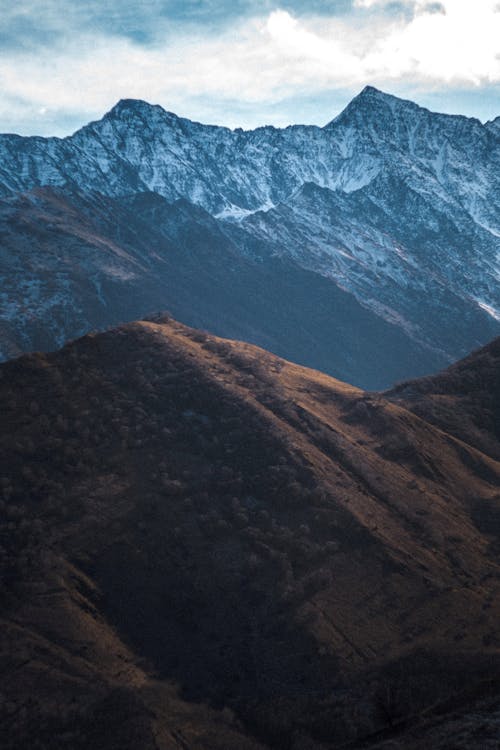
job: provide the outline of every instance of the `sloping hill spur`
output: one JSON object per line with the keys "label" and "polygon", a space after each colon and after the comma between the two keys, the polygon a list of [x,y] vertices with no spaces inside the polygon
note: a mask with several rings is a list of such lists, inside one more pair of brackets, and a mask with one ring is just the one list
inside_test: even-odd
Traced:
{"label": "sloping hill spur", "polygon": [[[309,748],[366,747],[417,725],[430,710],[448,710],[497,689],[500,673],[498,519],[500,515],[500,468],[495,451],[447,424],[444,412],[431,421],[410,395],[422,387],[432,398],[432,383],[385,395],[367,393],[315,371],[299,367],[248,344],[223,340],[160,317],[80,339],[53,354],[30,354],[0,366],[2,487],[1,543],[2,596],[0,733],[2,748],[78,748]],[[494,385],[498,383],[498,343],[469,359],[467,373],[488,357]],[[466,406],[455,400],[455,411],[470,409],[475,395],[469,391]],[[485,404],[477,400],[475,419]],[[460,364],[454,378],[459,391]],[[488,385],[493,401],[499,392]]]}

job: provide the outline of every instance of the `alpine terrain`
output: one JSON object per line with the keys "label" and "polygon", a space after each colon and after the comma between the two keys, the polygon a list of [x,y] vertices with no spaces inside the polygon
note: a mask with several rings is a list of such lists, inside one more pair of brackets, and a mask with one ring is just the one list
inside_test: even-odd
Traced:
{"label": "alpine terrain", "polygon": [[396,381],[433,372],[500,334],[500,131],[497,120],[486,124],[461,116],[439,115],[367,86],[332,123],[323,126],[262,127],[250,132],[194,123],[141,101],[123,100],[101,119],[64,138],[0,136],[0,355],[4,359],[35,349],[51,350],[78,335],[165,309],[189,325],[264,346],[280,356],[317,368],[366,388],[388,387]]}

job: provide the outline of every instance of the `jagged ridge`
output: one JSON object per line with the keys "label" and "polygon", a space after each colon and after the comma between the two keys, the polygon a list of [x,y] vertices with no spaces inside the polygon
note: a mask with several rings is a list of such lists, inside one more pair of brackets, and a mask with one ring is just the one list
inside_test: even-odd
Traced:
{"label": "jagged ridge", "polygon": [[[296,125],[281,130],[266,126],[250,132],[194,123],[145,102],[124,99],[101,120],[64,139],[0,137],[0,182],[5,196],[43,184],[115,198],[153,191],[172,202],[182,198],[209,211],[239,254],[263,261],[276,256],[287,258],[354,294],[360,304],[401,329],[403,335],[428,353],[421,360],[428,372],[484,343],[500,330],[499,258],[500,250],[500,141],[495,121],[483,125],[475,119],[436,114],[368,87],[335,119],[323,128]],[[53,299],[68,294],[56,280],[55,290],[32,311],[43,326],[51,323],[45,310],[53,308]],[[17,326],[10,313],[23,300],[9,291],[2,299],[4,326]],[[44,262],[35,245],[29,284],[38,287]],[[4,248],[4,287],[13,287],[9,254]],[[82,315],[78,324],[61,333],[62,337],[83,332],[90,322]],[[298,358],[293,348],[282,353]],[[116,302],[105,300],[111,311]],[[170,307],[168,297],[160,307]],[[121,319],[117,311],[112,323]]]}

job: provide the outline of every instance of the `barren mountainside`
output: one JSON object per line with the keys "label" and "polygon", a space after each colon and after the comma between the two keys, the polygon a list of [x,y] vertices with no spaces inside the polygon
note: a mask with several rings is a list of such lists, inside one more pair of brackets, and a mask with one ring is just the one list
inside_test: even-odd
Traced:
{"label": "barren mountainside", "polygon": [[181,199],[172,205],[155,193],[144,193],[121,199],[37,187],[33,192],[0,201],[0,221],[5,229],[0,247],[8,267],[3,279],[0,294],[8,314],[0,322],[0,349],[4,359],[30,349],[50,350],[64,343],[67,338],[166,308],[186,323],[224,335],[253,341],[279,354],[327,371],[345,380],[362,381],[367,388],[378,388],[411,375],[437,368],[443,358],[410,340],[399,327],[380,318],[331,281],[305,269],[289,258],[268,256],[264,262],[241,255],[237,247],[205,210]]}
{"label": "barren mountainside", "polygon": [[2,524],[0,531],[2,590],[0,738],[2,747],[131,749],[262,748],[311,749],[425,747],[477,750],[496,747],[499,717],[491,707],[500,690],[499,575],[500,468],[498,443],[499,349],[497,341],[437,377],[404,384],[387,394],[368,393],[318,372],[297,366],[249,344],[223,340],[160,316],[80,339],[53,354],[30,354],[0,366]]}

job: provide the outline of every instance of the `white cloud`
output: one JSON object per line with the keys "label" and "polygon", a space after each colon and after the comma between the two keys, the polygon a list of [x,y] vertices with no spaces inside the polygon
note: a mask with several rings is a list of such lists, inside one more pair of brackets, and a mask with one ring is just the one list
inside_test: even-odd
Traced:
{"label": "white cloud", "polygon": [[404,4],[411,13],[392,15],[379,9],[387,0],[356,0],[357,11],[342,17],[299,19],[279,8],[266,17],[246,20],[218,36],[204,37],[165,38],[164,44],[146,47],[125,39],[94,34],[80,37],[41,52],[12,51],[0,53],[0,111],[14,106],[44,113],[44,119],[49,119],[50,112],[85,112],[92,116],[99,115],[122,97],[143,98],[193,116],[193,103],[199,97],[211,97],[221,103],[237,100],[244,103],[270,103],[286,97],[338,88],[356,88],[366,83],[409,82],[431,87],[454,85],[471,86],[500,81],[500,14],[497,0],[442,0],[440,4],[417,0],[406,0]]}
{"label": "white cloud", "polygon": [[[405,78],[415,82],[469,84],[500,81],[500,16],[497,3],[491,0],[444,0],[438,3],[421,0],[406,0],[405,5],[413,11],[410,18],[365,13],[364,19],[358,19],[357,24],[335,20],[328,23],[322,22],[322,28],[308,29],[282,11],[271,14],[268,23],[268,29],[275,42],[281,46],[284,59],[291,68],[298,59],[305,63],[304,76],[309,65],[316,64],[322,79],[326,78],[332,85],[350,85],[355,81],[361,83],[371,79],[380,82]],[[387,5],[387,0],[357,0],[358,6],[368,10],[374,6]]]}
{"label": "white cloud", "polygon": [[[496,3],[489,0],[444,0],[440,3],[414,2],[414,18],[379,41],[377,52],[368,60],[378,75],[383,75],[384,69],[389,77],[413,76],[418,79],[437,83],[478,84],[482,82],[496,82],[500,80],[500,14],[495,10]],[[441,5],[443,12],[435,12]]]}
{"label": "white cloud", "polygon": [[354,0],[354,7],[361,8],[370,8],[377,5],[386,5],[388,2],[388,0]]}

